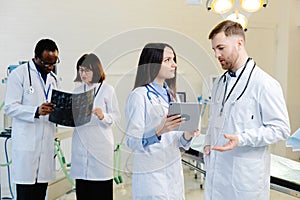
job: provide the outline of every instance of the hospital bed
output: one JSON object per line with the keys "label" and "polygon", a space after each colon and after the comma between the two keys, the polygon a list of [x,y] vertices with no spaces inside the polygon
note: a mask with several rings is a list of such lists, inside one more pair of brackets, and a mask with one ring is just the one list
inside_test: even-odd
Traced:
{"label": "hospital bed", "polygon": [[[300,162],[299,162],[286,158],[272,154],[271,155],[271,168],[270,175],[271,189],[296,197],[300,198]],[[203,158],[203,152],[201,152],[203,148],[202,143],[203,145],[204,135],[201,134],[197,140],[193,143],[191,147],[194,151],[189,150],[182,153],[182,164],[187,166],[191,168],[196,172],[200,173],[202,179],[200,183],[200,187],[202,188],[204,183],[205,177],[205,168]],[[197,176],[194,177],[197,178]]]}
{"label": "hospital bed", "polygon": [[271,189],[294,196],[300,198],[300,162],[299,162],[286,158],[272,154],[271,155]]}
{"label": "hospital bed", "polygon": [[204,184],[205,180],[205,176],[206,174],[204,166],[203,153],[202,151],[203,147],[204,139],[205,135],[204,134],[200,134],[198,137],[193,139],[192,145],[190,149],[186,151],[182,151],[182,164],[194,170],[194,178],[197,179],[198,179],[198,174],[200,171],[200,188],[203,189]]}
{"label": "hospital bed", "polygon": [[182,164],[189,167],[189,168],[194,170],[194,178],[197,179],[198,179],[198,174],[200,171],[200,188],[203,189],[205,179],[205,175],[206,173],[204,167],[203,155],[201,152],[195,153],[193,149],[190,148],[188,151],[183,151],[182,156]]}

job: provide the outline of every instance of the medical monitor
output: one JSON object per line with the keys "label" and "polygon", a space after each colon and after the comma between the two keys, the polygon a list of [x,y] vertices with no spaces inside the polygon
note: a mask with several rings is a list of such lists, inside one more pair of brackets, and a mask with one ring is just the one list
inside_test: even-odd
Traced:
{"label": "medical monitor", "polygon": [[184,92],[176,92],[177,96],[180,100],[180,102],[186,102],[186,93]]}

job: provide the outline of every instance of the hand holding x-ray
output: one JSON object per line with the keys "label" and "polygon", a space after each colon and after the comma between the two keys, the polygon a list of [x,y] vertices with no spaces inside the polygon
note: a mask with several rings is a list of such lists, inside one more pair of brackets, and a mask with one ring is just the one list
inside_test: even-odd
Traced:
{"label": "hand holding x-ray", "polygon": [[46,115],[50,114],[53,110],[53,107],[56,105],[53,103],[43,103],[40,107],[39,105],[38,114],[41,115]]}

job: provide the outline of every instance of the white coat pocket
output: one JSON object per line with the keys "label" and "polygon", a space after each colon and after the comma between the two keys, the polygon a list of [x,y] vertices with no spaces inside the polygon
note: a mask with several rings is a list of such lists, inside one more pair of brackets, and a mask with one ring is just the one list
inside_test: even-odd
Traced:
{"label": "white coat pocket", "polygon": [[245,98],[245,99],[237,101],[234,105],[233,115],[235,118],[235,120],[241,130],[246,130],[244,129],[252,128],[256,127],[259,123],[258,122],[259,118],[258,113],[256,110],[257,108],[255,100],[250,98],[249,99]]}
{"label": "white coat pocket", "polygon": [[24,123],[19,123],[19,125],[17,126],[13,126],[13,134],[15,133],[18,135],[13,135],[12,139],[14,147],[15,150],[30,151],[31,151],[35,150],[36,140],[36,130],[34,124]]}
{"label": "white coat pocket", "polygon": [[261,160],[257,159],[251,159],[245,158],[235,157],[233,163],[233,170],[232,177],[233,187],[235,187],[237,191],[242,192],[257,192],[261,191],[264,187],[263,174],[263,167]]}

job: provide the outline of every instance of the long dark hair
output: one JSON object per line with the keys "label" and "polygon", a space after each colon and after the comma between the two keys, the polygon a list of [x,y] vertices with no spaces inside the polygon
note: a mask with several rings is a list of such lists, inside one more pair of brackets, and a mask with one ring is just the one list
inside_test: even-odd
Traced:
{"label": "long dark hair", "polygon": [[93,77],[91,82],[94,83],[99,83],[105,80],[105,74],[100,60],[95,54],[91,53],[89,54],[85,54],[81,56],[77,62],[76,66],[77,74],[75,79],[74,82],[80,82],[82,81],[79,73],[79,67],[82,66],[87,68],[93,71]]}
{"label": "long dark hair", "polygon": [[[141,86],[144,86],[154,81],[154,80],[158,74],[161,67],[161,65],[163,61],[163,56],[164,50],[167,46],[168,47],[173,50],[174,56],[174,60],[176,64],[176,55],[174,50],[169,44],[163,43],[150,43],[146,44],[141,53],[140,58],[138,63],[138,67],[135,82],[134,89]],[[175,68],[175,77],[170,79],[166,79],[166,81],[173,95],[176,94],[176,72],[177,70]]]}

